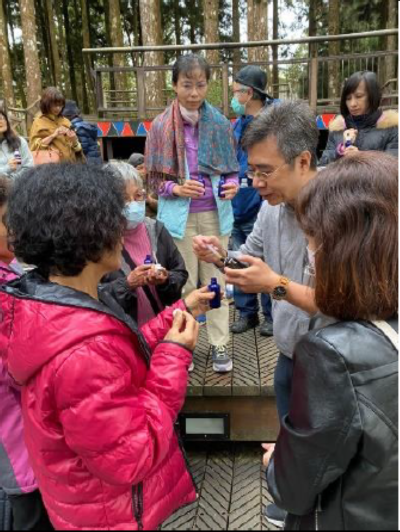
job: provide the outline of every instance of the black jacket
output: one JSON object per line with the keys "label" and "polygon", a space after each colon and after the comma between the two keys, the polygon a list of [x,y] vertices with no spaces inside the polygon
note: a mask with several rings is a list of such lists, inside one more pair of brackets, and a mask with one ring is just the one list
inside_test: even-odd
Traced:
{"label": "black jacket", "polygon": [[[154,308],[157,304],[154,298],[149,294],[149,290],[145,288],[155,313],[161,312],[167,306],[171,305],[179,300],[182,294],[182,290],[188,279],[188,273],[183,259],[171,236],[163,224],[158,221],[146,218],[145,223],[146,227],[152,246],[153,254],[161,265],[169,271],[169,278],[167,283],[156,287],[157,293],[163,308]],[[128,285],[127,280],[127,275],[132,270],[132,266],[127,261],[123,261],[123,269],[103,277],[101,286],[99,288],[101,294],[105,291],[117,301],[127,314],[137,322],[137,314],[138,312],[136,291],[131,289]],[[126,250],[122,253],[126,255]]]}
{"label": "black jacket", "polygon": [[[354,145],[361,151],[384,151],[394,156],[398,157],[398,113],[394,110],[387,110],[382,113],[375,126],[371,126],[359,129],[357,137]],[[345,120],[342,115],[338,115],[329,125],[329,134],[327,146],[323,153],[319,163],[320,166],[325,166],[341,157],[336,150],[343,141],[343,133],[347,128]]]}
{"label": "black jacket", "polygon": [[267,471],[268,486],[276,504],[290,513],[285,524],[287,530],[398,530],[398,353],[394,346],[379,329],[369,322],[342,322],[308,334],[297,346],[294,361],[293,387],[289,415],[284,419],[274,454]]}

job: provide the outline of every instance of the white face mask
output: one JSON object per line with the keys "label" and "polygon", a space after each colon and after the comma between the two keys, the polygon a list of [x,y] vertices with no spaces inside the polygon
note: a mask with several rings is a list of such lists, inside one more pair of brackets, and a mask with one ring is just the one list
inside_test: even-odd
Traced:
{"label": "white face mask", "polygon": [[132,201],[126,205],[124,211],[124,215],[127,221],[127,228],[131,230],[134,229],[144,222],[146,205],[145,201],[140,202]]}

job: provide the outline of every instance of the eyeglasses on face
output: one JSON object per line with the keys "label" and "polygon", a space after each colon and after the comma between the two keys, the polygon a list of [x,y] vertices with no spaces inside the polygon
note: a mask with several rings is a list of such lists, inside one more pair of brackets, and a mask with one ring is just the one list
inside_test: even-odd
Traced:
{"label": "eyeglasses on face", "polygon": [[283,164],[277,167],[277,168],[270,172],[264,172],[257,170],[249,169],[247,173],[248,178],[252,180],[256,178],[260,180],[265,181],[271,178],[277,172],[287,164],[283,162]]}

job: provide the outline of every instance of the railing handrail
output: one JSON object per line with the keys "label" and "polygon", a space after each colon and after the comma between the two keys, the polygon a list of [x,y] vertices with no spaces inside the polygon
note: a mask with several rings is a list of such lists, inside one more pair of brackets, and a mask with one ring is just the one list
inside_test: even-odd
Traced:
{"label": "railing handrail", "polygon": [[394,35],[398,35],[399,30],[394,28],[392,29],[379,30],[368,32],[333,35],[305,37],[303,38],[270,40],[254,41],[239,43],[207,43],[184,45],[149,46],[117,47],[85,48],[81,51],[86,54],[113,54],[139,52],[160,52],[173,51],[206,50],[229,49],[287,45],[298,44],[310,44],[322,42],[365,38],[374,37],[381,37]]}

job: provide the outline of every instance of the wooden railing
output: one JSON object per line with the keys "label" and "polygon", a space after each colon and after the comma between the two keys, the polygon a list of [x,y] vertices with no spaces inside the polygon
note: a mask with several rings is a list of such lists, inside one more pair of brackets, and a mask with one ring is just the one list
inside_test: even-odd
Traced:
{"label": "wooden railing", "polygon": [[[385,50],[361,52],[353,51],[356,46],[347,43],[356,43],[370,38],[385,37],[398,34],[397,28],[363,33],[279,40],[242,43],[222,43],[181,46],[159,46],[116,48],[83,49],[84,54],[127,54],[131,57],[135,54],[143,59],[144,54],[154,51],[182,53],[181,52],[215,49],[219,50],[244,49],[259,47],[266,48],[278,48],[294,44],[309,44],[309,56],[301,58],[280,59],[276,61],[254,62],[269,72],[277,64],[279,73],[278,80],[273,84],[272,76],[269,76],[269,91],[279,96],[307,100],[311,107],[318,112],[337,112],[339,108],[340,94],[332,96],[327,91],[327,73],[331,64],[336,64],[339,79],[337,80],[339,88],[350,74],[358,70],[374,70],[387,92],[384,101],[384,105],[397,105],[398,99],[396,91],[389,89],[394,83],[388,84],[384,74],[385,65],[389,57],[397,58],[399,52]],[[149,107],[146,103],[146,77],[149,73],[162,72],[165,86],[171,87],[171,65],[159,66],[95,67],[92,72],[95,80],[96,91],[97,111],[100,117],[115,115],[121,117],[127,116],[140,119],[150,118],[164,109],[171,99],[171,90],[165,90],[162,105]],[[213,83],[219,87],[217,102],[213,102],[229,117],[230,112],[229,105],[233,74],[246,63],[234,64],[230,62],[225,62],[211,66],[213,73]],[[336,56],[318,56],[318,46],[332,41],[344,42],[351,52]],[[125,91],[111,89],[108,76],[123,76],[130,87]],[[291,70],[297,67],[300,75],[291,75]]]}

